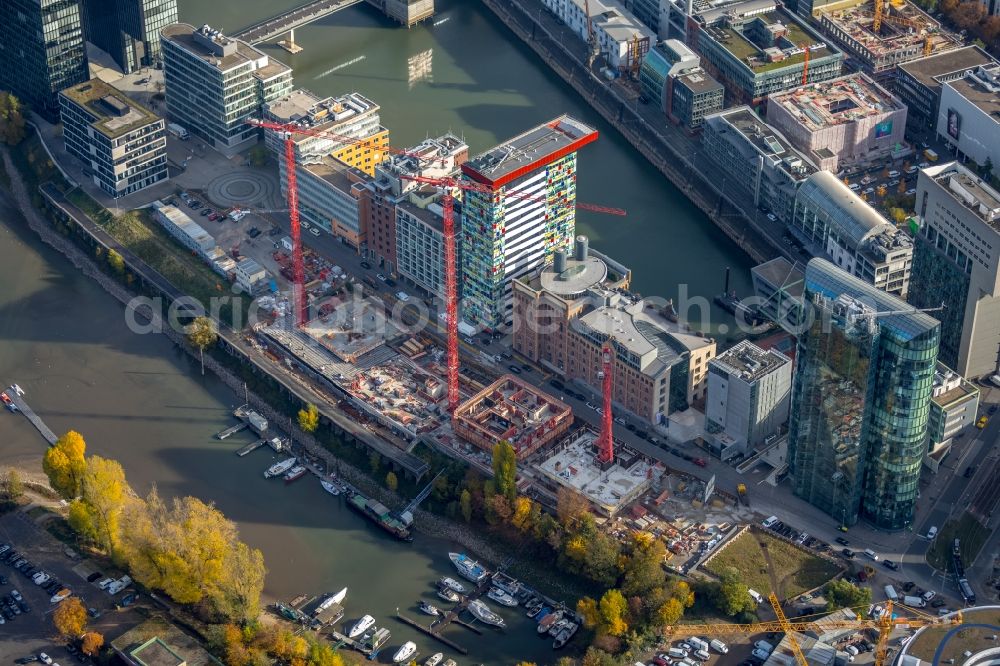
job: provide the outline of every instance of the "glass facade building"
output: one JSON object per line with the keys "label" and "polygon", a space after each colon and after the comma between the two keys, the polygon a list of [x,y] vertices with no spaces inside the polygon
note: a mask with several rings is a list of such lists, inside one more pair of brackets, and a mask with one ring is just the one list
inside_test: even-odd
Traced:
{"label": "glass facade building", "polygon": [[1,0],[0,5],[0,60],[5,66],[0,69],[0,89],[10,91],[37,112],[51,122],[59,122],[58,92],[88,79],[88,68],[84,42],[80,0]]}
{"label": "glass facade building", "polygon": [[126,75],[144,67],[154,66],[161,61],[160,31],[166,26],[178,21],[177,0],[85,0],[84,11],[84,24],[86,39],[109,54]]}
{"label": "glass facade building", "polygon": [[862,519],[882,529],[897,530],[907,528],[913,520],[920,471],[927,444],[928,424],[940,334],[939,321],[908,307],[906,303],[854,277],[822,259],[812,259],[806,267],[805,297],[811,321],[798,340],[789,434],[789,462],[794,492],[848,526]]}

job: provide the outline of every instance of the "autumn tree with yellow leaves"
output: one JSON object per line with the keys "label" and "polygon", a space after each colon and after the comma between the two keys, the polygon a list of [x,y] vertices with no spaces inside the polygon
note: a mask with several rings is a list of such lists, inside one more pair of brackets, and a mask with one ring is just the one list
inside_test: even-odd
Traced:
{"label": "autumn tree with yellow leaves", "polygon": [[60,602],[53,613],[52,620],[56,629],[64,639],[71,639],[80,636],[84,631],[88,618],[86,609],[78,597],[72,596]]}
{"label": "autumn tree with yellow leaves", "polygon": [[85,458],[86,444],[81,434],[71,430],[60,437],[45,453],[43,457],[43,470],[47,476],[51,487],[65,499],[73,499],[79,494],[81,481],[85,467]]}

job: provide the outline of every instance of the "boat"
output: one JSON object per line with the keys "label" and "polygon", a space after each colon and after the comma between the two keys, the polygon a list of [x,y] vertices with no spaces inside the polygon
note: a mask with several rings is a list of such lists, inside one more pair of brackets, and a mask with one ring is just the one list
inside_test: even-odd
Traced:
{"label": "boat", "polygon": [[326,480],[321,480],[321,484],[324,490],[334,496],[340,496],[340,490],[335,484],[330,481]]}
{"label": "boat", "polygon": [[410,543],[413,539],[409,527],[382,504],[357,492],[350,492],[348,499],[348,506],[398,539]]}
{"label": "boat", "polygon": [[444,662],[442,666],[458,666],[456,661],[449,659]]}
{"label": "boat", "polygon": [[13,402],[6,392],[2,392],[0,395],[0,400],[2,400],[5,406],[12,412],[17,412],[18,410],[17,406]]}
{"label": "boat", "polygon": [[296,465],[289,470],[283,477],[285,483],[291,483],[303,477],[307,473],[308,469],[303,465]]}
{"label": "boat", "polygon": [[456,603],[460,601],[460,597],[458,593],[451,589],[447,588],[440,588],[437,593],[439,597],[447,601],[451,602]]}
{"label": "boat", "polygon": [[379,648],[387,642],[391,635],[389,629],[385,628],[377,628],[374,632],[366,633],[360,642],[363,651],[373,652]]}
{"label": "boat", "polygon": [[503,627],[505,624],[504,620],[498,615],[485,603],[478,598],[469,602],[467,607],[472,614],[478,619],[484,623],[499,627]]}
{"label": "boat", "polygon": [[449,577],[443,577],[438,581],[438,585],[458,593],[463,594],[466,592],[465,586],[459,582]]}
{"label": "boat", "polygon": [[571,624],[570,620],[565,618],[560,620],[554,624],[549,628],[547,632],[550,636],[554,637],[561,633],[565,629]]}
{"label": "boat", "polygon": [[370,615],[366,614],[352,626],[348,633],[348,637],[353,639],[363,634],[368,629],[374,625],[375,619]]}
{"label": "boat", "polygon": [[516,598],[524,592],[524,588],[520,582],[508,575],[502,572],[498,572],[492,575],[492,582],[494,586]]}
{"label": "boat", "polygon": [[406,641],[396,652],[393,656],[393,662],[398,664],[399,663],[407,662],[416,654],[417,648],[414,642],[410,641]]}
{"label": "boat", "polygon": [[449,558],[461,576],[477,584],[487,577],[488,573],[477,561],[473,560],[464,554],[449,552]]}
{"label": "boat", "polygon": [[556,636],[553,645],[553,649],[559,649],[566,645],[575,634],[580,626],[576,623],[570,623],[563,631]]}
{"label": "boat", "polygon": [[424,662],[424,666],[437,666],[440,664],[444,657],[443,653],[435,653]]}
{"label": "boat", "polygon": [[440,609],[431,604],[424,601],[420,601],[419,606],[419,610],[427,615],[436,616],[440,615]]}
{"label": "boat", "polygon": [[533,597],[525,602],[526,611],[525,615],[530,618],[535,616],[543,607],[543,602],[536,597]]}
{"label": "boat", "polygon": [[17,383],[13,383],[10,387],[10,389],[14,390],[17,395],[19,396],[23,396],[26,394],[23,390]]}
{"label": "boat", "polygon": [[280,602],[276,602],[274,605],[279,614],[286,619],[293,621],[298,621],[300,616],[298,612],[295,609]]}
{"label": "boat", "polygon": [[285,474],[290,469],[294,466],[297,461],[296,457],[291,457],[274,464],[265,471],[264,476],[266,478],[271,478]]}
{"label": "boat", "polygon": [[539,621],[536,629],[538,634],[545,634],[556,622],[561,621],[562,613],[558,611],[547,614]]}
{"label": "boat", "polygon": [[502,605],[509,607],[516,607],[518,604],[517,600],[511,595],[496,587],[492,587],[487,593],[487,596],[491,599]]}
{"label": "boat", "polygon": [[318,605],[314,613],[317,614],[333,605],[342,603],[346,596],[348,588],[346,587],[342,589],[342,590],[335,594],[331,594]]}

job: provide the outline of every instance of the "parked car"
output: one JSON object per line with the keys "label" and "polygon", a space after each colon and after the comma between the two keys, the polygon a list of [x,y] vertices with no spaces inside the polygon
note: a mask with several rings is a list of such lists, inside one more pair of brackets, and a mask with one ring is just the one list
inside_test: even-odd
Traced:
{"label": "parked car", "polygon": [[851,550],[847,548],[843,548],[845,549],[842,549],[841,553],[844,557],[848,559],[852,559],[855,557],[855,553]]}
{"label": "parked car", "polygon": [[380,273],[378,273],[376,277],[377,277],[377,279],[383,282],[386,282],[387,279],[386,276]]}
{"label": "parked car", "polygon": [[310,233],[316,237],[320,237],[321,233],[316,227],[314,227],[309,230]]}
{"label": "parked car", "polygon": [[934,608],[938,608],[943,607],[946,603],[944,599],[940,598],[937,598],[932,601],[930,605]]}
{"label": "parked car", "polygon": [[46,653],[42,652],[38,656],[38,660],[47,666],[51,666],[53,662],[51,658]]}
{"label": "parked car", "polygon": [[361,261],[360,264],[361,268],[365,270],[369,270],[372,267],[370,263],[366,261]]}
{"label": "parked car", "polygon": [[835,539],[837,543],[843,546],[848,546],[850,542],[846,539],[842,537],[838,537]]}
{"label": "parked car", "polygon": [[511,372],[518,375],[522,373],[522,371],[520,367],[516,365],[512,364],[508,366],[508,368]]}
{"label": "parked car", "polygon": [[883,560],[882,562],[883,566],[894,571],[899,569],[899,565],[893,561],[889,560]]}

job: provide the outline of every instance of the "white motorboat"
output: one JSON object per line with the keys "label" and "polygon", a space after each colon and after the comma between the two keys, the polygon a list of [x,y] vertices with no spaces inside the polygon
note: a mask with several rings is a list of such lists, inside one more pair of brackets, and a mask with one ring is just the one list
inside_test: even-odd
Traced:
{"label": "white motorboat", "polygon": [[475,617],[484,623],[499,627],[506,626],[503,618],[498,615],[484,602],[478,599],[469,602],[468,609]]}
{"label": "white motorboat", "polygon": [[449,552],[449,558],[461,576],[477,584],[487,577],[488,573],[485,568],[476,561],[461,553]]}
{"label": "white motorboat", "polygon": [[452,660],[453,659],[447,659],[442,666],[458,666],[456,661]]}
{"label": "white motorboat", "polygon": [[417,648],[414,642],[408,641],[399,648],[393,656],[393,662],[398,664],[399,663],[407,662],[416,654]]}
{"label": "white motorboat", "polygon": [[321,480],[321,487],[329,493],[334,496],[339,496],[341,493],[340,489],[336,485],[330,481],[326,480]]}
{"label": "white motorboat", "polygon": [[439,616],[441,611],[435,606],[424,601],[420,601],[419,606],[419,610],[424,613],[428,615],[435,616]]}
{"label": "white motorboat", "polygon": [[555,637],[553,644],[553,649],[559,649],[566,645],[575,634],[580,626],[572,622],[558,634]]}
{"label": "white motorboat", "polygon": [[264,474],[265,479],[283,475],[291,469],[296,463],[298,459],[294,457],[291,457],[276,463],[267,469]]}
{"label": "white motorboat", "polygon": [[16,383],[14,383],[9,387],[16,392],[18,396],[24,396],[24,392],[20,386]]}
{"label": "white motorboat", "polygon": [[335,594],[330,595],[319,604],[313,614],[318,614],[333,605],[342,603],[346,596],[348,588],[346,587],[342,589],[342,590]]}
{"label": "white motorboat", "polygon": [[440,653],[436,653],[430,657],[424,662],[424,666],[437,666],[440,664],[444,657],[443,653],[438,652]]}
{"label": "white motorboat", "polygon": [[511,595],[496,587],[493,587],[488,591],[487,596],[491,599],[502,605],[509,607],[516,607],[518,604],[517,600]]}
{"label": "white motorboat", "polygon": [[449,577],[444,577],[439,580],[439,586],[452,590],[460,594],[464,594],[466,590],[465,586],[456,580]]}
{"label": "white motorboat", "polygon": [[460,595],[452,589],[446,588],[440,588],[437,594],[441,598],[447,601],[451,602],[456,603],[460,601]]}
{"label": "white motorboat", "polygon": [[348,633],[348,638],[355,638],[363,634],[368,629],[374,625],[375,619],[370,615],[366,614],[354,624]]}

